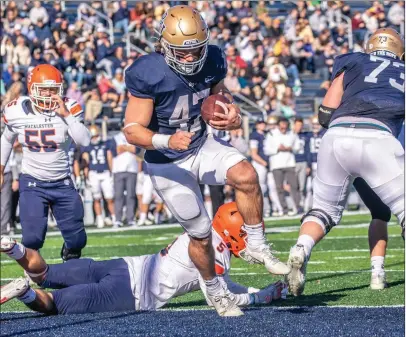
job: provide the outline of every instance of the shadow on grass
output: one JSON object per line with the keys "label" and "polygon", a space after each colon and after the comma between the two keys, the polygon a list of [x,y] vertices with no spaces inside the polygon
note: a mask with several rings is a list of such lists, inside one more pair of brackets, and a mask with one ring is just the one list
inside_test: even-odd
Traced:
{"label": "shadow on grass", "polygon": [[[318,277],[307,278],[306,282],[316,281],[319,280],[328,279],[346,276],[351,275],[356,275],[357,273],[357,271],[349,271],[349,272],[330,274],[328,274],[324,276]],[[387,265],[385,265],[385,268],[399,266],[403,265],[404,267],[404,262],[396,262],[398,263],[394,263]],[[371,269],[369,268],[365,268],[367,269],[363,269],[357,270],[360,272],[368,271]]]}
{"label": "shadow on grass", "polygon": [[[114,313],[115,312],[107,313],[87,314],[79,315],[81,314],[73,315],[57,315],[53,316],[41,315],[34,315],[30,313],[21,317],[6,319],[9,321],[13,321],[16,319],[23,319],[36,318],[35,323],[31,321],[30,326],[35,326],[35,324],[40,324],[39,320],[44,319],[44,321],[47,326],[35,328],[26,329],[22,331],[14,332],[7,334],[3,334],[5,331],[6,333],[7,326],[2,326],[2,331],[2,336],[18,336],[27,334],[32,336],[36,333],[51,331],[52,330],[55,334],[54,330],[60,328],[76,326],[80,325],[99,321],[103,321],[119,319],[137,315],[141,313],[149,313],[145,311],[136,311],[132,312]],[[6,321],[1,321],[3,325]],[[90,316],[93,318],[86,318]]]}

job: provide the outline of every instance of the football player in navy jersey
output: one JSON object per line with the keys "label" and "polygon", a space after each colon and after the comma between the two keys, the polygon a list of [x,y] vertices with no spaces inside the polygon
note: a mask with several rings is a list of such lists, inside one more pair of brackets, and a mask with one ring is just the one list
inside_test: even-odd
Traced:
{"label": "football player in navy jersey", "polygon": [[351,53],[339,56],[335,60],[333,68],[332,83],[319,109],[319,122],[328,129],[321,142],[318,155],[316,176],[314,180],[314,199],[313,208],[303,217],[299,237],[296,245],[292,247],[288,261],[293,270],[287,277],[290,290],[296,297],[304,291],[306,266],[313,247],[319,241],[340,221],[349,193],[351,185],[356,177],[361,177],[383,203],[387,205],[392,213],[396,215],[402,228],[402,237],[404,233],[404,150],[397,138],[405,119],[404,82],[404,41],[396,31],[390,28],[383,28],[376,31],[367,41],[365,53]]}
{"label": "football player in navy jersey", "polygon": [[296,173],[298,178],[298,182],[301,200],[301,206],[303,209],[305,202],[305,196],[306,180],[309,175],[311,171],[311,164],[310,143],[310,139],[311,133],[303,130],[304,123],[302,117],[296,117],[294,124],[294,131],[297,135],[299,139],[300,145],[300,150],[295,154],[296,168]]}
{"label": "football player in navy jersey", "polygon": [[[238,316],[243,314],[234,302],[234,296],[221,284],[216,276],[214,265],[214,254],[211,244],[211,221],[206,211],[199,187],[199,183],[211,185],[230,184],[236,191],[236,201],[245,223],[245,229],[248,233],[247,256],[259,263],[263,263],[269,272],[276,274],[286,274],[291,270],[276,258],[267,244],[264,234],[262,209],[263,200],[256,172],[252,166],[240,152],[227,143],[208,133],[200,114],[202,102],[208,95],[222,93],[232,101],[232,96],[226,88],[223,82],[227,72],[227,65],[224,53],[217,46],[209,45],[209,30],[205,21],[197,11],[189,6],[180,5],[169,8],[163,16],[158,29],[159,36],[155,52],[139,58],[126,70],[125,79],[130,96],[126,111],[124,132],[129,143],[146,149],[145,159],[148,172],[157,191],[169,209],[190,236],[189,255],[205,281],[208,295],[220,316]],[[241,118],[237,104],[231,103],[226,105],[228,114],[215,114],[220,120],[208,122],[215,130],[230,130],[240,128]]]}
{"label": "football player in navy jersey", "polygon": [[94,203],[94,208],[96,216],[96,223],[98,228],[103,228],[105,220],[102,215],[101,199],[104,195],[108,209],[113,218],[111,222],[115,223],[114,210],[114,203],[113,198],[114,194],[112,174],[111,175],[112,165],[112,155],[110,142],[101,140],[100,131],[97,125],[92,125],[88,128],[91,134],[91,141],[89,145],[82,148],[82,157],[86,163],[85,176],[92,192]]}
{"label": "football player in navy jersey", "polygon": [[259,181],[264,199],[264,210],[265,216],[270,216],[270,207],[269,200],[267,200],[267,175],[268,171],[269,157],[264,154],[264,143],[266,132],[266,123],[262,120],[257,121],[255,126],[256,130],[251,133],[249,138],[250,142],[250,152],[253,166],[258,174]]}

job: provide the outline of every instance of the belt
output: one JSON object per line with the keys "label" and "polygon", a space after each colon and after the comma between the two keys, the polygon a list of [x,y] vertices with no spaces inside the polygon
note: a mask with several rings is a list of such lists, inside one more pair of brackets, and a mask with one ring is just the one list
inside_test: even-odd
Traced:
{"label": "belt", "polygon": [[340,123],[330,126],[330,128],[335,127],[355,128],[362,129],[373,129],[383,131],[391,132],[389,129],[379,125],[371,123],[364,123],[361,122],[357,123]]}

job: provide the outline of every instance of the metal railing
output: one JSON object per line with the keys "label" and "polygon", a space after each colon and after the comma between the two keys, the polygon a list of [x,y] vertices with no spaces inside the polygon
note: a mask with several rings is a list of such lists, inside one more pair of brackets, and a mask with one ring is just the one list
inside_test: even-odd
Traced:
{"label": "metal railing", "polygon": [[82,3],[82,6],[78,6],[77,11],[77,17],[80,22],[82,20],[89,24],[95,27],[99,26],[97,25],[92,22],[85,16],[81,13],[81,8],[86,8],[86,9],[94,11],[96,15],[103,19],[107,22],[108,26],[108,32],[111,45],[112,44],[114,44],[114,28],[113,21],[106,15],[96,10],[92,7],[86,3]]}
{"label": "metal railing", "polygon": [[341,15],[341,18],[347,22],[347,29],[348,41],[348,45],[350,50],[353,50],[354,43],[353,42],[353,38],[352,23],[351,18],[347,16],[343,15]]}
{"label": "metal railing", "polygon": [[[131,37],[136,38],[137,38],[135,33],[128,33],[125,38],[126,44],[126,49],[127,57],[129,57],[131,50],[134,50],[143,55],[145,55],[149,53],[131,42]],[[141,42],[148,45],[151,49],[152,50],[154,50],[154,46],[151,42],[144,39],[140,39]]]}
{"label": "metal railing", "polygon": [[[267,119],[267,113],[265,109],[257,104],[246,97],[239,93],[233,93],[233,96],[237,98],[247,104],[258,110],[262,113],[264,121],[265,120]],[[253,117],[251,113],[249,113],[249,117],[251,118]],[[244,110],[244,111],[248,113],[248,111]],[[243,109],[240,108],[242,112]]]}

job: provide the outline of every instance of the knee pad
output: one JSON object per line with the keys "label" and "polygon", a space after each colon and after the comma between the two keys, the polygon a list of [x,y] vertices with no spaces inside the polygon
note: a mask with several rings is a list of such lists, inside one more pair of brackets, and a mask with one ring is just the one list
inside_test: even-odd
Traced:
{"label": "knee pad", "polygon": [[64,243],[61,250],[61,257],[64,262],[65,262],[71,259],[79,259],[81,256],[81,248],[77,249],[78,248],[67,248]]}
{"label": "knee pad", "polygon": [[319,224],[322,228],[325,234],[327,234],[336,224],[328,213],[321,209],[311,209],[301,218],[301,222],[302,226],[305,221],[313,221]]}

